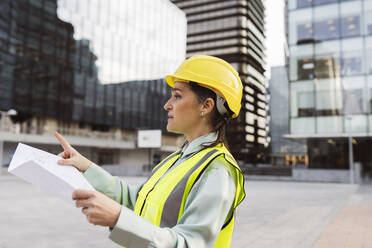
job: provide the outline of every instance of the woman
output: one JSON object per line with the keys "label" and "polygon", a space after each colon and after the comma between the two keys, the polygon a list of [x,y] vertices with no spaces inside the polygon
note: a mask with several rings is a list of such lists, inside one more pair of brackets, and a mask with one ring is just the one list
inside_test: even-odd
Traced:
{"label": "woman", "polygon": [[232,66],[223,60],[210,56],[196,55],[184,61],[174,74],[166,76],[166,81],[172,88],[172,95],[164,107],[168,114],[167,131],[185,135],[186,141],[182,149],[170,155],[154,168],[151,176],[144,184],[134,187],[122,180],[109,174],[74,150],[63,137],[56,132],[56,136],[65,150],[59,155],[63,158],[59,163],[63,165],[72,165],[79,169],[98,192],[77,189],[72,195],[77,207],[81,207],[89,222],[96,225],[109,226],[111,231],[110,238],[118,244],[131,247],[229,247],[233,230],[235,209],[245,196],[242,173],[226,147],[225,132],[226,126],[230,119],[238,116],[241,107],[242,87],[238,74]]}

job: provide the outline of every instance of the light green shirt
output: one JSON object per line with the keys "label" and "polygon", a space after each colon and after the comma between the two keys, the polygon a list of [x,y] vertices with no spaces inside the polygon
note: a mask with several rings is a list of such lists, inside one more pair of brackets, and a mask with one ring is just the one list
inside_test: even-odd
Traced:
{"label": "light green shirt", "polygon": [[[84,174],[85,178],[91,183],[96,190],[101,192],[123,205],[119,218],[115,227],[111,230],[110,239],[119,244],[128,248],[137,247],[167,247],[171,248],[175,247],[179,248],[194,247],[200,248],[209,247],[213,247],[221,228],[225,222],[233,212],[233,204],[236,189],[234,179],[235,178],[234,171],[227,165],[227,161],[222,157],[216,157],[211,163],[191,190],[186,201],[183,214],[176,226],[169,228],[164,228],[158,227],[133,212],[138,193],[144,184],[134,186],[130,185],[118,177],[114,177],[97,165],[92,164]],[[180,157],[170,170],[173,169],[199,151],[203,148],[202,146],[215,141],[217,137],[215,133],[210,133],[194,140],[183,148]]]}

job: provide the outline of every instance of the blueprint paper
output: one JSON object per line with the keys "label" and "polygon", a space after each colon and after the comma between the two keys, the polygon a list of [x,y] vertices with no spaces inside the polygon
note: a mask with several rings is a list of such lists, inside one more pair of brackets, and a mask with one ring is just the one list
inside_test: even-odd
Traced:
{"label": "blueprint paper", "polygon": [[9,172],[32,184],[40,187],[51,194],[61,198],[69,203],[74,204],[72,197],[73,190],[82,189],[95,190],[78,170],[72,166],[62,166],[57,163],[61,158],[55,155],[32,147],[21,143],[19,143],[8,169]]}

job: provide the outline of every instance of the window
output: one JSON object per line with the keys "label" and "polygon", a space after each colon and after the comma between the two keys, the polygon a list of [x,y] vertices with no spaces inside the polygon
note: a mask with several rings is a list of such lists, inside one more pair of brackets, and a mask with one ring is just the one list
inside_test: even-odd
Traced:
{"label": "window", "polygon": [[313,4],[316,6],[317,5],[322,5],[327,4],[336,3],[339,1],[337,0],[313,0]]}
{"label": "window", "polygon": [[310,58],[312,59],[299,59],[297,63],[298,79],[300,80],[313,79],[314,77],[314,72],[315,64],[314,59]]}
{"label": "window", "polygon": [[297,0],[297,8],[311,7],[312,5],[312,0]]}
{"label": "window", "polygon": [[344,104],[343,114],[346,115],[356,114],[360,114],[364,112],[363,109],[363,90],[361,89],[351,89],[347,90],[344,90],[343,94]]}
{"label": "window", "polygon": [[328,90],[322,90],[316,91],[316,115],[319,116],[323,116],[340,115],[341,113],[341,91],[338,89],[332,89],[332,88]]}
{"label": "window", "polygon": [[322,79],[331,78],[335,78],[339,77],[340,63],[340,43],[337,39],[337,41],[329,41],[320,43],[315,45],[315,55],[316,53],[315,62],[315,78]]}
{"label": "window", "polygon": [[365,42],[366,46],[366,50],[367,66],[367,73],[372,74],[372,37],[368,37]]}
{"label": "window", "polygon": [[315,112],[314,97],[314,92],[298,92],[298,96],[297,94],[298,100],[298,116],[301,117],[310,116],[314,116]]}
{"label": "window", "polygon": [[334,39],[338,39],[340,36],[340,31],[339,18],[338,20],[339,13],[337,5],[323,5],[325,6],[320,6],[313,8],[314,26],[314,34],[315,40],[321,40],[319,41]]}
{"label": "window", "polygon": [[303,9],[289,12],[288,22],[289,26],[289,44],[300,44],[309,39],[312,39],[313,35],[312,34],[312,22],[311,24],[312,16],[312,9],[310,8],[305,8],[307,9]]}
{"label": "window", "polygon": [[358,16],[351,16],[347,17],[341,18],[341,36],[344,38],[352,37],[356,36],[360,36],[360,17]]}
{"label": "window", "polygon": [[315,30],[315,34],[314,35],[316,40],[322,40],[337,39],[340,37],[339,24],[339,20],[335,18],[331,18],[329,19],[324,20],[316,22],[315,22],[314,26]]}
{"label": "window", "polygon": [[353,39],[348,39],[342,40],[342,47],[343,49],[341,57],[341,75],[346,76],[356,75],[364,73],[365,69],[364,68],[364,64],[363,49],[362,51],[363,45],[363,40],[360,38],[357,38]]}
{"label": "window", "polygon": [[312,58],[313,58],[314,47],[311,43],[307,45],[293,46],[290,47],[290,51],[289,64],[290,62],[289,70],[290,68],[290,73],[289,77],[291,81],[296,80],[303,80],[310,79],[314,78],[314,74],[313,69],[314,65],[310,64],[314,62]]}
{"label": "window", "polygon": [[307,23],[303,24],[298,24],[297,27],[297,44],[305,43],[313,40],[314,29],[312,23]]}
{"label": "window", "polygon": [[290,85],[290,113],[291,117],[295,117],[314,116],[315,112],[314,113],[315,108],[314,97],[314,82],[312,81],[298,81],[300,82],[295,82]]}

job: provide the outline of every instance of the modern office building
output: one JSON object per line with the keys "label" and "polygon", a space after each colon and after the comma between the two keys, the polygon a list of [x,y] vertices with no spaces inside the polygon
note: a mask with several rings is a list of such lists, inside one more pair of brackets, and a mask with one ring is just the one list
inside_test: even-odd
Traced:
{"label": "modern office building", "polygon": [[264,33],[264,10],[263,1],[259,0],[232,0],[226,1],[204,0],[172,0],[172,2],[185,12],[187,19],[187,57],[192,56],[194,54],[205,54],[219,57],[231,63],[240,74],[244,87],[242,106],[241,112],[238,118],[231,123],[231,127],[228,131],[228,139],[230,148],[237,159],[247,163],[255,163],[263,160],[267,151],[268,141],[268,128],[266,116],[267,114],[267,102],[266,98],[267,80],[264,75],[266,64],[265,60]]}
{"label": "modern office building", "polygon": [[353,161],[362,164],[362,172],[365,177],[372,172],[372,154],[370,150],[372,144],[372,0],[290,0],[287,3],[288,11],[289,74],[290,86],[290,133],[289,138],[306,140],[308,146],[309,168],[347,169],[354,163],[349,163],[348,137],[352,135],[353,155]]}
{"label": "modern office building", "polygon": [[[186,19],[184,13],[167,0],[144,1],[134,0],[123,1],[117,0],[99,1],[46,0],[5,0],[0,2],[0,111],[15,109],[18,113],[10,119],[3,114],[0,129],[0,142],[4,143],[0,158],[0,165],[8,163],[10,155],[18,142],[26,142],[55,153],[60,150],[51,133],[56,130],[68,136],[72,143],[95,161],[104,164],[126,164],[134,166],[148,164],[148,151],[144,149],[137,149],[137,129],[161,129],[165,131],[166,115],[163,106],[170,94],[170,90],[162,78],[166,73],[172,73],[185,58],[186,36]],[[154,156],[162,156],[175,149],[178,138],[163,131],[163,143]]]}
{"label": "modern office building", "polygon": [[289,92],[288,90],[289,86],[287,66],[276,66],[271,68],[271,77],[269,83],[269,87],[270,99],[269,104],[270,108],[270,136],[271,140],[270,144],[271,150],[271,165],[279,167],[288,167],[291,165],[307,165],[308,161],[306,146],[302,140],[293,141],[285,139],[284,136],[289,133]]}

